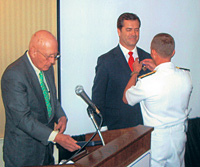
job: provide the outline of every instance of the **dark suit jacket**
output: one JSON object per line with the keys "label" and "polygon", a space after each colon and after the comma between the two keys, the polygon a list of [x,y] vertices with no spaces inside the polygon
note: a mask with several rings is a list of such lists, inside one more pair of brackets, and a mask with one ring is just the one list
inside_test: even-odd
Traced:
{"label": "dark suit jacket", "polygon": [[52,116],[48,119],[47,110],[43,94],[37,77],[35,72],[28,59],[26,53],[25,54],[9,66],[8,67],[3,74],[1,82],[2,94],[6,115],[5,135],[4,137],[3,156],[6,167],[13,167],[35,165],[51,164],[54,162],[53,155],[53,144],[48,142],[48,138],[54,127],[54,122],[57,122],[60,117],[65,116],[65,114],[58,101],[56,95],[56,90],[54,80],[54,74],[53,67],[46,71],[44,73],[50,92],[52,111]]}
{"label": "dark suit jacket", "polygon": [[[133,107],[123,103],[122,99],[124,90],[130,78],[131,71],[125,58],[119,46],[118,46],[107,53],[99,57],[97,62],[96,71],[96,75],[94,79],[94,82],[92,90],[92,100],[96,105],[99,109],[102,115],[104,120],[103,125],[107,126],[109,130],[112,129],[116,129],[132,127],[143,123],[140,106],[141,105],[137,104]],[[140,61],[146,58],[151,58],[149,54],[143,50],[139,48],[137,48],[139,59]],[[141,71],[140,75],[150,71]],[[99,124],[99,119],[96,115],[95,117]]]}

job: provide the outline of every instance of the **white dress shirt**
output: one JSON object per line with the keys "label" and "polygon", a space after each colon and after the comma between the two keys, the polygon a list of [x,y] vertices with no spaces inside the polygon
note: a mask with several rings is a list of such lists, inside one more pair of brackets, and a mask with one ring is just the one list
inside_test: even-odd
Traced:
{"label": "white dress shirt", "polygon": [[133,50],[129,50],[124,47],[119,43],[119,45],[124,55],[127,62],[128,62],[129,57],[129,53],[128,55],[129,51],[133,52],[133,56],[134,60],[139,57],[138,56],[137,48],[136,46]]}
{"label": "white dress shirt", "polygon": [[[29,60],[29,61],[33,68],[36,73],[38,80],[39,82],[39,76],[40,70],[33,64],[29,55],[28,50],[27,52],[27,56]],[[53,142],[54,141],[56,136],[58,133],[58,131],[52,131],[48,139],[48,141],[52,141]],[[50,90],[49,89],[44,75],[44,83],[46,84],[47,90]],[[50,92],[48,91],[49,93],[49,98],[50,96]]]}

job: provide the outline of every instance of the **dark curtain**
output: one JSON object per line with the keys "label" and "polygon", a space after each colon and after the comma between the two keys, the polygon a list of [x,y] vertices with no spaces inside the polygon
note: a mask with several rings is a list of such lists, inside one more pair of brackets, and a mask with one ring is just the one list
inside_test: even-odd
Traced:
{"label": "dark curtain", "polygon": [[188,167],[200,167],[200,118],[192,118],[194,119],[189,119],[188,123],[187,140],[186,146],[185,159],[185,166]]}

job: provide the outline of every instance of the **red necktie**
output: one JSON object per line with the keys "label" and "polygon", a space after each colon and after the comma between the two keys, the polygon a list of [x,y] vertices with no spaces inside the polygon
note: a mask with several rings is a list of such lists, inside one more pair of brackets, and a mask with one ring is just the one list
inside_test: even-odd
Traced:
{"label": "red necktie", "polygon": [[130,51],[129,54],[128,52],[129,56],[128,63],[131,70],[132,71],[133,71],[133,67],[134,59],[132,55],[133,55],[133,52]]}

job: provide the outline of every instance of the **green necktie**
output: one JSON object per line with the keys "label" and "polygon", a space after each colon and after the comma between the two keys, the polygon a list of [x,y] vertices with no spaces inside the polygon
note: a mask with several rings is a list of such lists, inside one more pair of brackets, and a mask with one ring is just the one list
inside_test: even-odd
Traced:
{"label": "green necktie", "polygon": [[52,108],[51,107],[50,100],[46,85],[45,86],[44,80],[44,76],[42,71],[40,71],[39,76],[40,83],[43,93],[46,105],[48,113],[49,118],[50,117],[52,113]]}

